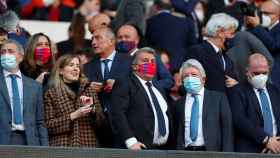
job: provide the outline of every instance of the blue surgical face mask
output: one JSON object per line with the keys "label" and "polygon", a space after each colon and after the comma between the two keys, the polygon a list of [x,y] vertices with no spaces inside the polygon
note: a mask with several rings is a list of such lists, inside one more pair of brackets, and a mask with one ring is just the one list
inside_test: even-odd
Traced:
{"label": "blue surgical face mask", "polygon": [[202,86],[200,79],[201,78],[190,76],[185,78],[184,78],[183,82],[185,90],[189,93],[196,94],[198,94]]}
{"label": "blue surgical face mask", "polygon": [[1,55],[1,65],[4,69],[8,71],[12,69],[16,68],[17,64],[15,55],[5,54],[3,55]]}

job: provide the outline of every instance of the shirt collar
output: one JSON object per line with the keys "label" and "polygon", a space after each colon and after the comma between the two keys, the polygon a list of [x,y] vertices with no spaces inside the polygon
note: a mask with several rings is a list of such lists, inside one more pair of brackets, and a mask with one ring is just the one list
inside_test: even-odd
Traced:
{"label": "shirt collar", "polygon": [[220,50],[220,48],[218,47],[213,43],[209,40],[207,40],[214,49],[217,54]]}
{"label": "shirt collar", "polygon": [[133,50],[130,54],[130,56],[134,56],[135,54],[139,49],[137,48]]}
{"label": "shirt collar", "polygon": [[251,4],[247,1],[249,0],[237,0],[237,2],[243,2],[247,4]]}
{"label": "shirt collar", "polygon": [[134,74],[138,79],[141,83],[142,85],[146,85],[146,82],[150,82],[152,85],[152,80],[148,81],[147,81],[143,79],[135,73]]}
{"label": "shirt collar", "polygon": [[279,20],[278,20],[268,28],[270,29],[269,30],[273,29],[279,22]]}
{"label": "shirt collar", "polygon": [[159,9],[158,14],[165,13],[169,13],[170,14],[171,13],[170,10],[164,9],[161,10],[160,11]]}
{"label": "shirt collar", "polygon": [[113,61],[114,57],[115,57],[116,51],[114,50],[111,55],[106,58],[107,59],[103,58],[100,58],[100,62],[101,61],[108,59],[111,61]]}
{"label": "shirt collar", "polygon": [[[202,96],[203,96],[205,89],[206,88],[202,87],[197,95]],[[189,96],[193,95],[191,93],[187,93],[188,97]]]}
{"label": "shirt collar", "polygon": [[[254,88],[252,89],[256,92],[260,92],[258,90],[260,89]],[[265,87],[262,89],[265,91],[267,91],[267,88]]]}
{"label": "shirt collar", "polygon": [[13,74],[20,78],[22,78],[22,75],[19,69],[16,73],[12,73],[4,69],[3,68],[3,73],[6,79],[6,77],[9,77],[9,75]]}

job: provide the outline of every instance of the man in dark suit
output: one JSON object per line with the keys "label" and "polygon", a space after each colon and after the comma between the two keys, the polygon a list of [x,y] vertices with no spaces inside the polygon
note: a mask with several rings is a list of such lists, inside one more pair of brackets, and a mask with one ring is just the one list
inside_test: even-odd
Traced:
{"label": "man in dark suit", "polygon": [[231,87],[237,83],[236,76],[233,63],[227,55],[221,52],[227,49],[226,44],[228,40],[234,37],[235,30],[238,26],[238,21],[232,17],[226,14],[222,13],[217,13],[219,14],[214,14],[211,18],[207,23],[206,28],[207,40],[200,44],[190,47],[188,51],[185,53],[186,55],[185,59],[189,59],[193,58],[198,60],[203,66],[206,72],[207,78],[205,86],[207,89],[212,90],[225,92],[227,87]]}
{"label": "man in dark suit", "polygon": [[[125,24],[120,27],[117,32],[117,48],[118,52],[125,53],[129,54],[130,56],[134,56],[135,52],[139,49],[138,48],[141,44],[141,39],[143,42],[143,39],[140,30],[135,26],[131,24]],[[170,73],[165,67],[162,62],[159,56],[157,54],[156,59],[157,73],[153,80],[154,80],[154,84],[155,84],[168,91],[172,88],[174,82]]]}
{"label": "man in dark suit", "polygon": [[246,21],[245,21],[248,27],[250,32],[251,32],[263,42],[273,56],[275,61],[272,70],[271,74],[272,80],[273,83],[280,88],[280,81],[279,77],[280,73],[280,21],[279,23],[280,15],[280,1],[278,0],[269,0],[261,4],[260,10],[263,12],[262,21],[262,23],[260,23],[260,19],[258,16],[254,17],[250,16],[246,17]]}
{"label": "man in dark suit", "polygon": [[19,68],[19,64],[23,59],[23,55],[24,51],[21,45],[17,42],[13,40],[8,40],[2,44],[0,55],[1,55],[0,80],[0,130],[1,128],[0,137],[0,144],[13,145],[39,145],[48,145],[48,136],[47,129],[43,125],[43,119],[44,111],[43,113],[42,92],[42,87],[35,81],[31,79],[26,77],[20,72]]}
{"label": "man in dark suit", "polygon": [[[84,66],[85,74],[92,83],[95,88],[99,93],[100,101],[108,120],[111,125],[112,121],[111,116],[111,106],[110,101],[111,91],[115,84],[118,84],[118,80],[128,77],[131,70],[130,66],[131,64],[131,57],[126,54],[117,53],[115,49],[115,36],[113,32],[110,28],[104,27],[105,28],[100,28],[94,31],[92,35],[92,46],[95,53],[98,56]],[[112,133],[110,135],[111,129],[104,130],[99,132],[104,136],[100,137],[101,141],[101,147],[113,147],[113,142]],[[107,137],[103,135],[107,133]]]}
{"label": "man in dark suit", "polygon": [[112,111],[113,125],[116,130],[119,139],[118,143],[120,147],[125,147],[134,150],[140,150],[144,148],[151,149],[168,149],[168,143],[171,137],[172,131],[171,115],[168,106],[163,90],[155,86],[152,82],[153,77],[155,76],[156,68],[155,53],[153,49],[147,47],[139,49],[136,53],[132,64],[133,72],[129,78],[123,81],[114,88],[112,96]]}
{"label": "man in dark suit", "polygon": [[157,7],[159,10],[157,14],[147,20],[147,25],[146,32],[145,36],[149,45],[158,48],[166,49],[171,60],[170,65],[171,63],[171,71],[179,69],[184,60],[181,56],[186,53],[188,47],[197,43],[195,35],[193,20],[187,16],[186,18],[173,16],[170,10],[172,7],[170,3],[165,2],[162,0],[157,0],[156,3]]}
{"label": "man in dark suit", "polygon": [[178,101],[175,108],[175,114],[177,137],[177,141],[176,145],[177,149],[181,150],[198,151],[226,151],[228,152],[233,151],[233,137],[232,118],[230,109],[227,98],[224,93],[209,90],[203,87],[206,79],[205,71],[201,64],[195,59],[190,59],[184,62],[180,70],[180,74],[182,78],[184,87],[187,92],[187,94]]}
{"label": "man in dark suit", "polygon": [[235,132],[235,150],[239,152],[252,152],[259,153],[263,151],[269,150],[274,153],[280,153],[280,143],[279,138],[280,130],[280,106],[279,108],[280,101],[279,96],[280,92],[278,88],[271,84],[267,82],[268,77],[269,73],[269,64],[267,59],[263,55],[255,53],[251,55],[248,60],[248,66],[247,77],[248,81],[246,84],[240,85],[233,87],[234,91],[229,94],[229,99],[231,106],[233,117]]}

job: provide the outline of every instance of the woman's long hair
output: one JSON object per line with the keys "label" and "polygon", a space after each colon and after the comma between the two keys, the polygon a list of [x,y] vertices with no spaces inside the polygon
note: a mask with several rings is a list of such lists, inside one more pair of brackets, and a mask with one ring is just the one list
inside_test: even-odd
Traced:
{"label": "woman's long hair", "polygon": [[[50,78],[48,85],[49,88],[56,88],[60,93],[62,90],[66,90],[69,94],[75,95],[75,93],[71,90],[66,85],[61,74],[60,75],[60,71],[68,65],[69,65],[71,61],[75,58],[77,58],[80,62],[80,60],[77,55],[70,54],[66,54],[66,55],[61,56],[57,61],[53,68],[51,73]],[[80,83],[87,80],[83,72],[81,64],[80,65],[80,73],[78,81]]]}
{"label": "woman's long hair", "polygon": [[52,49],[51,42],[50,38],[46,35],[42,33],[37,33],[30,37],[27,43],[27,44],[24,56],[23,65],[26,71],[28,71],[28,73],[32,73],[36,71],[37,70],[36,67],[37,67],[36,63],[34,59],[35,49],[37,45],[38,41],[41,36],[45,37],[48,41],[51,52],[51,58],[48,63],[46,63],[50,69],[53,65],[54,65],[55,61],[54,51]]}
{"label": "woman's long hair", "polygon": [[85,22],[86,24],[85,17],[80,14],[75,14],[72,19],[71,23],[69,27],[69,31],[70,39],[72,39],[74,44],[74,48],[73,52],[77,51],[83,48],[84,44],[84,40],[86,32],[85,27]]}

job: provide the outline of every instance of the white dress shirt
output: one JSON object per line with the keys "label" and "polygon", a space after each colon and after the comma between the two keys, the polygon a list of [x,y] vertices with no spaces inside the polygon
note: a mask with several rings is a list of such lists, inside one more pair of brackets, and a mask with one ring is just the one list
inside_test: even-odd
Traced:
{"label": "white dress shirt", "polygon": [[[152,89],[157,98],[160,105],[161,110],[162,110],[165,122],[166,132],[165,136],[161,136],[159,133],[158,122],[158,120],[156,112],[152,99],[151,95],[148,88],[146,84],[147,81],[144,80],[135,74],[135,75],[139,80],[141,84],[144,88],[149,98],[150,102],[152,106],[153,111],[155,120],[154,121],[155,126],[154,131],[153,145],[161,145],[166,143],[168,139],[169,133],[169,123],[167,114],[168,107],[167,103],[164,98],[158,90],[152,85]],[[137,139],[134,137],[127,139],[126,142],[125,142],[128,148],[130,147],[137,142]]]}
{"label": "white dress shirt", "polygon": [[202,125],[203,127],[202,121],[203,109],[204,87],[203,87],[198,94],[199,106],[199,108],[198,131],[197,139],[193,142],[190,137],[190,125],[191,117],[192,105],[194,101],[194,97],[189,93],[188,92],[186,96],[185,109],[185,147],[189,146],[203,146],[205,145],[203,133],[203,130]]}
{"label": "white dress shirt", "polygon": [[[264,88],[264,91],[268,99],[270,109],[271,109],[272,120],[273,128],[273,136],[276,136],[277,132],[277,127],[274,115],[273,110],[271,103],[270,97],[266,88]],[[255,89],[254,87],[254,91],[258,99],[259,104],[262,111],[262,109],[261,102],[259,93],[258,89]]]}
{"label": "white dress shirt", "polygon": [[[22,124],[18,125],[17,126],[14,122],[13,107],[13,98],[12,85],[12,81],[10,76],[9,75],[14,74],[12,73],[5,70],[3,70],[3,72],[5,79],[8,91],[10,102],[12,104],[10,104],[12,115],[12,130],[24,130],[24,124],[22,120]],[[13,73],[17,76],[17,81],[19,93],[20,100],[21,112],[22,115],[20,116],[23,116],[23,88],[22,75],[20,71],[16,72],[18,73]],[[23,120],[23,118],[21,119]]]}
{"label": "white dress shirt", "polygon": [[108,64],[109,72],[110,72],[114,58],[116,54],[116,53],[115,49],[112,54],[105,59],[103,58],[100,59],[101,65],[101,70],[103,78],[104,78],[104,74],[105,64],[104,65],[103,60],[109,59],[110,61],[106,64]]}

